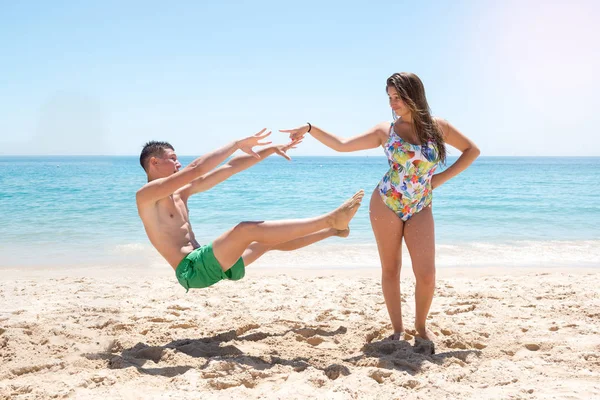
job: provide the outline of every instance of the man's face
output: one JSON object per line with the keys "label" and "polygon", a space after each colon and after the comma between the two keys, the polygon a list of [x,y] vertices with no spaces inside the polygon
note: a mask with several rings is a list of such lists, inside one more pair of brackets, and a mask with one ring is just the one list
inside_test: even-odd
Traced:
{"label": "man's face", "polygon": [[156,169],[159,171],[160,175],[166,177],[178,172],[181,167],[181,165],[177,158],[176,154],[173,150],[169,149],[165,149],[163,153],[162,157],[153,157],[153,163]]}

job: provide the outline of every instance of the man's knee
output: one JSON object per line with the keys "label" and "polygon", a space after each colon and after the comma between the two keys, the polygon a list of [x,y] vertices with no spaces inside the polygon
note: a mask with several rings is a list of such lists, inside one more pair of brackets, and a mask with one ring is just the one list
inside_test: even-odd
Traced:
{"label": "man's knee", "polygon": [[255,230],[258,223],[253,221],[245,221],[238,223],[234,228],[234,230],[243,233],[250,233]]}

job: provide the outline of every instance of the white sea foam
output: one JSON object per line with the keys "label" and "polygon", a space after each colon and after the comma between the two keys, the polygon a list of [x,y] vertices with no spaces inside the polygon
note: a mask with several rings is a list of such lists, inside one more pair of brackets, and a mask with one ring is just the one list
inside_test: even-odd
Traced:
{"label": "white sea foam", "polygon": [[[600,241],[594,240],[586,241],[526,241],[510,243],[479,243],[441,244],[436,246],[436,266],[441,268],[448,267],[553,267],[561,266],[588,267],[600,266]],[[362,245],[339,245],[333,246],[319,245],[293,252],[274,252],[268,253],[255,264],[259,267],[340,268],[380,267],[376,244],[364,244]],[[403,245],[403,256],[402,265],[407,266],[412,265],[407,248]]]}
{"label": "white sea foam", "polygon": [[[436,266],[440,268],[455,267],[600,267],[600,240],[585,240],[581,241],[517,241],[510,243],[470,242],[451,244],[437,244],[436,249]],[[71,251],[59,251],[51,246],[40,248],[34,253],[0,248],[0,266],[91,266],[106,265],[157,267],[168,265],[149,243],[125,243],[104,249],[99,248],[91,249],[76,248]],[[380,268],[378,249],[374,243],[356,244],[350,243],[330,244],[324,243],[291,252],[272,251],[262,257],[250,268]],[[402,266],[411,266],[411,261],[407,248],[403,246]],[[38,254],[46,254],[41,259]]]}

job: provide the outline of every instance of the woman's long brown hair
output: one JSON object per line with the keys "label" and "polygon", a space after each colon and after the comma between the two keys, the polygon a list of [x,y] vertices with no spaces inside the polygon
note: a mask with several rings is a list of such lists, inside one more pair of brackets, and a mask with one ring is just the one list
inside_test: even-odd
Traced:
{"label": "woman's long brown hair", "polygon": [[445,162],[446,158],[446,149],[441,127],[432,119],[431,112],[425,94],[424,85],[418,76],[412,73],[406,72],[394,74],[388,78],[386,88],[391,87],[395,88],[398,94],[411,112],[417,136],[421,144],[425,144],[430,140],[434,141],[441,162]]}

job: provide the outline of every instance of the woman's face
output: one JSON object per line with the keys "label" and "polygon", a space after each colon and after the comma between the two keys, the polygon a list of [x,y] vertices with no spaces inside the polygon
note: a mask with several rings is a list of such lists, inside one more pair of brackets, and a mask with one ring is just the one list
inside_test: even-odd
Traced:
{"label": "woman's face", "polygon": [[406,105],[399,95],[397,91],[393,86],[388,86],[387,90],[389,101],[390,106],[397,115],[401,117],[406,115],[410,113],[410,110],[406,106]]}

